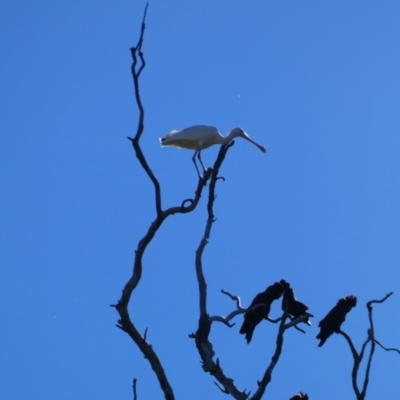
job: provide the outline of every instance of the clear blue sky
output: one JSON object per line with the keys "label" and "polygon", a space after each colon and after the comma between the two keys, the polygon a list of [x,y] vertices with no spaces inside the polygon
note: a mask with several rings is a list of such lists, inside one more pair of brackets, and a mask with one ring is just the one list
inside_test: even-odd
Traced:
{"label": "clear blue sky", "polygon": [[[360,347],[368,326],[365,302],[394,290],[394,296],[375,309],[376,337],[387,346],[400,347],[400,323],[397,315],[400,304],[400,158],[400,3],[396,1],[250,1],[157,1],[150,2],[144,48],[147,65],[140,82],[146,117],[142,147],[162,186],[164,207],[176,205],[193,194],[197,180],[189,151],[159,147],[158,138],[171,130],[198,124],[216,125],[223,134],[238,125],[269,150],[266,156],[240,138],[229,152],[221,172],[227,182],[217,185],[216,222],[203,261],[209,287],[209,313],[224,316],[234,309],[234,303],[220,293],[221,288],[240,296],[245,306],[265,287],[282,278],[292,283],[298,298],[308,304],[315,317],[305,336],[293,329],[286,333],[284,350],[265,398],[285,400],[301,389],[313,400],[354,399],[350,383],[351,357],[344,339],[336,334],[321,348],[317,348],[317,324],[338,299],[352,293],[360,300],[343,327]],[[31,1],[2,2],[0,17],[1,62],[0,67],[1,174],[0,329],[0,398],[9,399],[132,399],[131,379],[138,378],[139,400],[163,398],[148,364],[127,336],[115,327],[117,313],[108,305],[116,302],[131,271],[134,249],[155,216],[152,186],[137,162],[127,136],[135,134],[138,115],[133,96],[129,47],[137,43],[144,1]],[[188,334],[197,329],[198,303],[193,254],[204,231],[206,198],[191,215],[170,217],[145,254],[143,279],[132,299],[132,316],[141,332],[148,326],[148,339],[158,352],[178,399],[225,398],[201,369],[197,352]],[[214,325],[211,338],[226,374],[234,378],[239,388],[254,391],[273,352],[277,326],[265,323],[259,326],[250,345],[238,333],[241,317],[234,328]],[[376,350],[367,398],[393,400],[400,398],[400,355]],[[203,162],[212,165],[219,147],[204,151]],[[279,316],[279,305],[273,306],[272,315]]]}

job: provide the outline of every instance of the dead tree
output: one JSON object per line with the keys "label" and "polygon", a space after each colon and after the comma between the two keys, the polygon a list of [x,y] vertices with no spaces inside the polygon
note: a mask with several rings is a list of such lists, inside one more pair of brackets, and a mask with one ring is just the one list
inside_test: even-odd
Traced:
{"label": "dead tree", "polygon": [[[147,231],[139,241],[135,253],[132,273],[125,285],[117,304],[112,305],[117,311],[119,315],[117,327],[128,334],[144,357],[149,363],[157,378],[165,399],[170,400],[175,400],[174,392],[161,361],[152,345],[147,340],[146,330],[143,334],[139,332],[128,310],[132,294],[139,284],[141,280],[143,268],[143,256],[148,246],[166,219],[170,216],[176,214],[186,214],[193,211],[198,207],[200,199],[204,191],[208,189],[207,216],[204,232],[196,252],[194,262],[199,291],[199,322],[195,333],[190,335],[194,342],[202,362],[203,370],[217,380],[216,384],[222,392],[229,395],[238,400],[258,400],[262,398],[268,385],[271,381],[272,374],[278,362],[283,349],[284,337],[286,330],[292,327],[302,331],[296,324],[308,321],[310,314],[306,313],[306,308],[299,313],[289,310],[288,306],[290,302],[286,301],[282,315],[274,321],[267,316],[268,321],[277,323],[276,344],[269,364],[263,373],[261,380],[256,382],[256,389],[253,395],[246,391],[238,389],[233,378],[226,375],[209,338],[214,322],[220,322],[232,328],[230,321],[238,315],[251,311],[261,305],[253,303],[251,310],[243,308],[239,297],[233,295],[226,291],[221,291],[236,302],[236,309],[226,317],[220,316],[209,316],[207,309],[207,285],[202,265],[202,256],[209,241],[212,228],[215,218],[213,209],[216,196],[215,192],[217,184],[220,180],[219,172],[226,155],[234,142],[222,146],[212,167],[205,171],[195,187],[193,197],[182,201],[180,205],[163,209],[160,183],[147,162],[140,146],[140,140],[144,130],[144,109],[141,98],[139,80],[146,64],[142,49],[145,29],[145,22],[148,4],[146,4],[139,39],[137,45],[131,48],[132,64],[131,71],[133,80],[135,100],[139,111],[138,125],[134,137],[128,137],[133,147],[137,159],[154,186],[155,206],[155,216]],[[375,339],[372,320],[372,303],[382,303],[391,293],[379,301],[374,300],[367,304],[370,320],[370,327],[368,337],[362,347],[360,354],[357,353],[351,340],[345,332],[339,331],[349,343],[354,358],[353,379],[353,386],[358,400],[364,400],[369,377],[369,371],[376,343],[386,350],[398,350],[385,348]],[[358,389],[356,380],[359,366],[367,344],[371,344],[371,348],[363,390]],[[135,400],[140,397],[137,393],[137,380],[133,379],[133,391]],[[300,392],[303,398],[308,398]]]}

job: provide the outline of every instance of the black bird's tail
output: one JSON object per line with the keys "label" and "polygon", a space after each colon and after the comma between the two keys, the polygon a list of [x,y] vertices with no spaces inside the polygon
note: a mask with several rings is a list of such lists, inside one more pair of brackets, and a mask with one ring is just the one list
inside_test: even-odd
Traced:
{"label": "black bird's tail", "polygon": [[251,321],[245,319],[239,332],[241,334],[245,334],[245,337],[248,344],[251,342],[255,326]]}

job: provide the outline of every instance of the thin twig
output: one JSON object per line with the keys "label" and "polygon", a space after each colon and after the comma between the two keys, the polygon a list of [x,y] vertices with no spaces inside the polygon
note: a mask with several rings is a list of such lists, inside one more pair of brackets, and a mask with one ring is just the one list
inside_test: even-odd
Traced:
{"label": "thin twig", "polygon": [[392,296],[394,292],[389,292],[388,294],[384,296],[385,297],[380,300],[372,300],[367,303],[367,307],[368,309],[368,304],[371,305],[375,303],[381,304],[382,303],[387,300],[390,296]]}
{"label": "thin twig", "polygon": [[[222,316],[214,316],[210,317],[210,322],[221,322],[229,327],[233,327],[235,324],[229,324],[229,321],[238,315],[247,313],[247,312],[256,310],[258,308],[262,307],[266,307],[266,305],[262,303],[258,304],[255,304],[251,307],[247,309],[241,305],[241,300],[239,296],[232,295],[231,293],[224,290],[221,290],[222,293],[230,297],[236,304],[237,310],[233,311],[226,317]],[[265,319],[270,322],[275,323],[281,321],[282,317],[275,319],[271,319],[269,316]],[[306,316],[297,322],[295,323],[301,322],[307,318]]]}
{"label": "thin twig", "polygon": [[304,315],[294,319],[288,318],[292,320],[291,321],[285,325],[285,329],[287,329],[291,327],[293,327],[302,332],[305,333],[305,331],[298,327],[297,328],[297,324],[301,323],[309,319],[309,315],[307,314]]}
{"label": "thin twig", "polygon": [[137,400],[137,393],[136,388],[137,380],[135,377],[133,380],[133,393],[134,395],[133,400]]}
{"label": "thin twig", "polygon": [[[145,9],[142,21],[140,37],[136,46],[130,49],[132,58],[133,60],[131,70],[134,86],[135,99],[139,110],[139,116],[137,129],[135,137],[133,139],[128,137],[131,141],[135,151],[136,156],[145,171],[153,183],[155,190],[155,199],[157,215],[161,214],[161,189],[158,181],[148,164],[140,147],[139,142],[144,130],[144,109],[141,98],[140,93],[139,77],[145,66],[144,56],[142,50],[143,41],[145,29],[145,20],[147,13],[148,3],[146,3]],[[139,55],[140,63],[139,67],[137,70],[138,60],[137,54]]]}
{"label": "thin twig", "polygon": [[378,340],[375,339],[375,343],[379,345],[380,347],[386,351],[394,351],[400,354],[400,350],[396,348],[387,348],[381,344]]}
{"label": "thin twig", "polygon": [[231,293],[222,289],[221,292],[226,295],[230,297],[232,300],[236,301],[236,304],[238,309],[242,309],[243,307],[241,305],[241,300],[239,296],[232,295]]}

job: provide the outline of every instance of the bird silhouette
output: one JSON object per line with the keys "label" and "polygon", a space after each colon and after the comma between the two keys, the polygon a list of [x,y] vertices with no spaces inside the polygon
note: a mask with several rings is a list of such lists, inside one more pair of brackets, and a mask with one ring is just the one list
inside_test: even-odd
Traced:
{"label": "bird silhouette", "polygon": [[338,333],[343,322],[345,321],[346,315],[352,308],[356,306],[357,302],[357,297],[350,295],[344,298],[340,299],[337,303],[327,315],[319,322],[320,333],[315,337],[320,340],[318,347],[321,347],[326,341],[333,333]]}
{"label": "bird silhouette", "polygon": [[[273,301],[279,299],[283,292],[283,288],[280,282],[277,282],[272,285],[268,287],[265,291],[256,295],[251,304],[248,311],[244,314],[244,321],[242,325],[240,330],[240,334],[245,334],[246,339],[248,344],[252,339],[253,333],[255,328],[262,320],[267,318],[270,311],[271,305]],[[262,305],[254,309],[251,308],[256,305]]]}
{"label": "bird silhouette", "polygon": [[309,400],[309,399],[308,395],[301,392],[298,393],[298,394],[290,398],[290,400]]}
{"label": "bird silhouette", "polygon": [[[293,290],[288,282],[281,280],[280,282],[284,290],[282,302],[282,309],[284,312],[287,304],[287,310],[292,319],[295,319],[306,315],[313,318],[313,315],[307,312],[308,308],[306,305],[300,302],[295,298]],[[303,322],[310,326],[311,326],[311,322],[308,318]]]}

